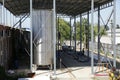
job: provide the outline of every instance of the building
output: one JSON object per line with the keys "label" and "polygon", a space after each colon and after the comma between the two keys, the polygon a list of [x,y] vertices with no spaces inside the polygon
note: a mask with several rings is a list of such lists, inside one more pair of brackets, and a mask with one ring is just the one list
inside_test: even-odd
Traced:
{"label": "building", "polygon": [[[108,44],[112,44],[113,38],[112,39],[113,35],[113,31],[109,30],[107,31],[107,35],[103,35],[100,39],[100,42],[103,43]],[[116,45],[120,44],[120,29],[117,29],[115,30],[116,34],[116,42],[115,40],[116,44],[115,42]],[[96,42],[98,42],[97,36],[95,39]]]}

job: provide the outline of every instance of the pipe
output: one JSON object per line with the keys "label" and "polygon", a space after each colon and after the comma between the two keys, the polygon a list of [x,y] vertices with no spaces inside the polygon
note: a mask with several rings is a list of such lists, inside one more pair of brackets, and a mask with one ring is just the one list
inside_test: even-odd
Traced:
{"label": "pipe", "polygon": [[98,6],[98,62],[100,62],[100,6]]}
{"label": "pipe", "polygon": [[113,66],[116,67],[116,0],[114,0],[114,4],[113,8],[114,8],[113,21],[113,47],[114,55],[114,59]]}
{"label": "pipe", "polygon": [[33,44],[32,37],[33,39],[32,30],[32,0],[30,0],[30,24],[31,28],[30,41],[30,69],[32,73],[33,71],[33,67],[32,69],[33,61]]}
{"label": "pipe", "polygon": [[93,51],[94,47],[93,49],[94,45],[93,40],[94,39],[93,36],[94,36],[93,32],[94,22],[93,23],[94,17],[94,0],[91,0],[91,44],[92,42],[91,49],[91,73],[94,74],[94,62]]}
{"label": "pipe", "polygon": [[56,75],[56,0],[53,0],[53,42],[54,54],[54,75]]}

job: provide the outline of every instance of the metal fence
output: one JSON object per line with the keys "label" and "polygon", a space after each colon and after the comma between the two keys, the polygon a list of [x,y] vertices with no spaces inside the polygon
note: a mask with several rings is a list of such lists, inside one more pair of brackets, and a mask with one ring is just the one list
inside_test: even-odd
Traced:
{"label": "metal fence", "polygon": [[[101,43],[101,45],[100,52],[104,54],[106,54],[110,56],[112,56],[113,53],[114,55],[113,51],[113,47],[112,44]],[[120,45],[116,45],[116,50],[117,58],[120,58]],[[97,52],[98,52],[98,43],[96,42],[94,42],[94,46],[94,51]],[[90,44],[90,48],[91,50],[91,46],[92,44],[93,45],[92,43],[91,45],[91,41],[89,44]]]}

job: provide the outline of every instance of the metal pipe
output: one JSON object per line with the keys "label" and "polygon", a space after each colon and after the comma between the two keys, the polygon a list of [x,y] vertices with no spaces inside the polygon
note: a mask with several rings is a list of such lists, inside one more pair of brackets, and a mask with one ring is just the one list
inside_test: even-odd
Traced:
{"label": "metal pipe", "polygon": [[80,51],[82,51],[82,14],[80,14]]}
{"label": "metal pipe", "polygon": [[30,41],[30,69],[32,73],[33,71],[33,67],[32,69],[33,61],[33,44],[32,37],[33,39],[32,30],[32,0],[30,0],[30,24],[31,28]]}
{"label": "metal pipe", "polygon": [[114,8],[113,21],[113,45],[114,57],[114,61],[113,64],[115,68],[116,66],[116,29],[115,31],[116,27],[116,0],[114,0],[114,4],[113,8]]}
{"label": "metal pipe", "polygon": [[54,75],[56,75],[56,0],[53,0],[53,42],[54,54]]}
{"label": "metal pipe", "polygon": [[100,6],[98,6],[98,62],[100,62]]}
{"label": "metal pipe", "polygon": [[94,36],[93,31],[94,21],[93,23],[94,17],[94,0],[91,0],[91,44],[92,42],[91,49],[91,72],[93,75],[94,71],[94,62],[93,51],[94,47],[93,49],[94,46],[93,40],[94,38],[93,39]]}

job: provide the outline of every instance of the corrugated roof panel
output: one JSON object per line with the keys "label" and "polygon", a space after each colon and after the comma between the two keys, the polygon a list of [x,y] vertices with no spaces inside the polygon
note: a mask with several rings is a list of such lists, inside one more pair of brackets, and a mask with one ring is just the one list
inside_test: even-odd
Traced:
{"label": "corrugated roof panel", "polygon": [[[91,0],[56,0],[57,13],[63,14],[70,15],[74,16],[79,14],[82,13],[89,11],[91,8]],[[5,0],[5,7],[15,15],[20,15],[25,13],[29,13],[29,0]],[[52,9],[53,5],[53,1],[52,3],[53,0],[33,0],[33,8],[38,9]],[[101,6],[108,3],[112,2],[114,0],[94,0],[95,4],[95,8],[99,7],[97,6],[99,5]],[[2,0],[0,0],[1,4],[2,2]]]}

